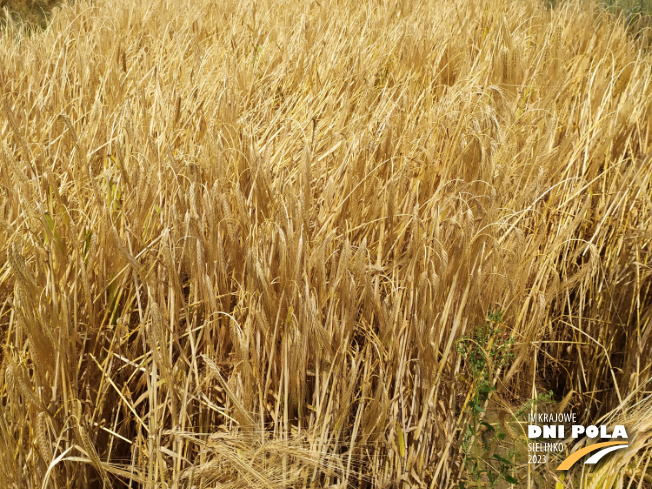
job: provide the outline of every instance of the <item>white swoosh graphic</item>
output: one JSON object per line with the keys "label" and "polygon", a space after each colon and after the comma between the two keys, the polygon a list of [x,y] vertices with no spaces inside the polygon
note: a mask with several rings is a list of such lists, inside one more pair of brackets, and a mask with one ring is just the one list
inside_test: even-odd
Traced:
{"label": "white swoosh graphic", "polygon": [[627,448],[629,445],[617,445],[615,446],[611,446],[598,451],[589,458],[583,463],[588,464],[595,464],[601,460],[604,456],[613,451],[623,448]]}

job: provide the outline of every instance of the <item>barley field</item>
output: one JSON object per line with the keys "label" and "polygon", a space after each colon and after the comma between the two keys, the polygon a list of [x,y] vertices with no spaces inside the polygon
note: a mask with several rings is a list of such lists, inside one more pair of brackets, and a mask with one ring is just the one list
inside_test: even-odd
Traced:
{"label": "barley field", "polygon": [[[126,487],[144,489],[549,487],[553,488],[652,488],[652,58],[649,35],[593,3],[568,1],[549,8],[541,0],[309,0],[142,0],[78,0],[55,9],[45,30],[29,29],[4,12],[0,48],[0,487],[9,489]],[[540,466],[528,464],[523,414],[545,406],[554,411],[574,411],[584,423],[624,422],[630,446],[591,471],[580,465],[562,476],[554,459]]]}

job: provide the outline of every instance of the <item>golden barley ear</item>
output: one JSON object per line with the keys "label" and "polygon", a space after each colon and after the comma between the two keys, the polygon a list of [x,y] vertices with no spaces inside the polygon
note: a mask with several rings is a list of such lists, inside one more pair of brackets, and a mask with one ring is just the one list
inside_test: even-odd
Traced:
{"label": "golden barley ear", "polygon": [[13,364],[9,364],[5,369],[5,384],[8,397],[12,405],[16,406],[20,404],[17,401],[18,390],[15,371],[15,368]]}
{"label": "golden barley ear", "polygon": [[101,478],[102,484],[104,488],[111,487],[111,483],[109,479],[107,471],[97,452],[87,431],[79,422],[77,425],[77,433],[83,449],[86,453],[92,466],[96,469]]}
{"label": "golden barley ear", "polygon": [[502,63],[502,81],[506,83],[509,79],[508,58],[508,56],[507,49],[503,48],[502,53],[501,59]]}
{"label": "golden barley ear", "polygon": [[36,177],[37,173],[34,163],[34,156],[19,126],[13,110],[9,103],[9,99],[5,98],[3,101],[4,111],[7,117],[7,120],[15,136],[18,140],[22,151],[22,156],[27,162],[33,178]]}
{"label": "golden barley ear", "polygon": [[38,412],[36,423],[36,438],[38,450],[46,465],[49,465],[53,458],[53,455],[50,441],[49,441],[47,421],[48,414],[44,411]]}
{"label": "golden barley ear", "polygon": [[24,371],[24,370],[21,366],[17,366],[13,371],[15,384],[17,385],[19,391],[25,400],[27,401],[35,407],[40,408],[42,404],[34,391],[34,387],[31,381]]}

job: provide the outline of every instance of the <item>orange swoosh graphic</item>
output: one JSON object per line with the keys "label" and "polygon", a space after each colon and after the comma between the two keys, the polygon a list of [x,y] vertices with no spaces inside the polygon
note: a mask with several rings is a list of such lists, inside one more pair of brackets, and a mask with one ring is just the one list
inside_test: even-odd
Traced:
{"label": "orange swoosh graphic", "polygon": [[626,445],[628,441],[616,441],[614,442],[604,442],[591,445],[583,448],[572,454],[567,458],[558,466],[556,470],[567,470],[578,460],[587,454],[605,447],[616,445]]}

